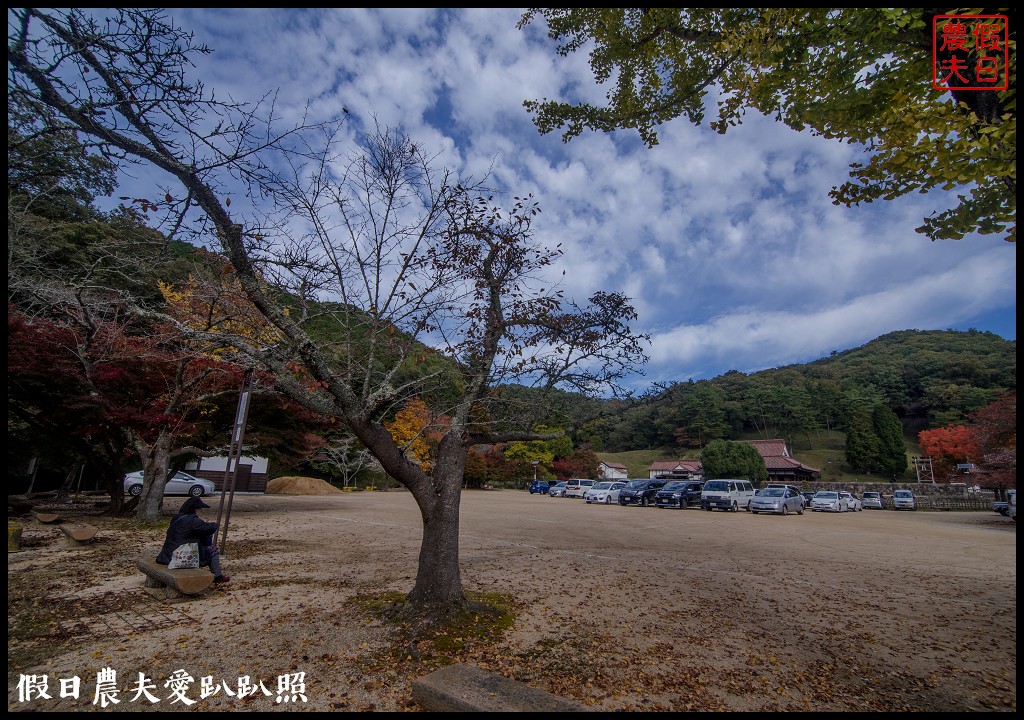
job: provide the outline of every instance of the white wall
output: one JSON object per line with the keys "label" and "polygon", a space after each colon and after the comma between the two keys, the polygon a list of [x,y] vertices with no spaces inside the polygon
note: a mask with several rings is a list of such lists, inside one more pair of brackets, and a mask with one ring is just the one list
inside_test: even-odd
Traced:
{"label": "white wall", "polygon": [[[227,470],[228,457],[223,457],[200,458],[198,462],[191,462],[186,465],[186,470],[200,470],[214,472],[218,471],[223,472]],[[268,469],[268,459],[260,457],[252,457],[242,456],[239,460],[239,465],[252,465],[252,473],[267,473]]]}

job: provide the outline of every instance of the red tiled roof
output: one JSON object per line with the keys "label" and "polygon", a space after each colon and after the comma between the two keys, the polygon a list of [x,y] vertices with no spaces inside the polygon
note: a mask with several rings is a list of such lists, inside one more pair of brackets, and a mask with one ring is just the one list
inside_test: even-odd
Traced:
{"label": "red tiled roof", "polygon": [[752,440],[747,442],[755,447],[762,456],[769,471],[775,470],[798,469],[814,472],[820,472],[820,469],[807,466],[795,460],[790,457],[784,440],[779,439],[771,440]]}
{"label": "red tiled roof", "polygon": [[764,458],[767,470],[774,470],[799,468],[819,472],[818,468],[813,468],[805,465],[791,458],[775,457]]}
{"label": "red tiled roof", "polygon": [[703,468],[699,460],[680,460],[678,461],[655,461],[646,469],[649,471],[659,471],[670,472],[680,469],[692,472],[698,472]]}
{"label": "red tiled roof", "polygon": [[601,464],[611,468],[622,469],[628,469],[625,464],[618,463],[605,461],[601,461],[600,465]]}
{"label": "red tiled roof", "polygon": [[760,452],[763,457],[789,457],[789,452],[784,440],[780,439],[773,439],[769,440],[749,440],[747,442],[755,447]]}

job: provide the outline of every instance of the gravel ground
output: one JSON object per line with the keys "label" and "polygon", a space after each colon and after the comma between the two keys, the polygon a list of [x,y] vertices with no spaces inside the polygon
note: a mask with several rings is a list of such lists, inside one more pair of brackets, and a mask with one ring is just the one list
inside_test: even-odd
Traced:
{"label": "gravel ground", "polygon": [[[128,521],[85,514],[101,531],[89,547],[67,547],[57,527],[24,518],[22,551],[8,555],[8,706],[11,711],[416,711],[410,681],[449,661],[469,662],[604,711],[1016,711],[1016,523],[992,513],[866,511],[857,513],[778,516],[595,505],[508,490],[464,493],[461,540],[463,584],[468,591],[502,599],[514,608],[515,620],[503,634],[474,636],[472,624],[414,645],[368,601],[412,588],[421,533],[418,510],[407,492],[364,492],[325,496],[238,496],[233,502],[224,568],[233,581],[192,600],[168,601],[148,595],[133,560],[157,552],[164,529],[134,529]],[[140,673],[148,682],[153,701],[140,692]]]}

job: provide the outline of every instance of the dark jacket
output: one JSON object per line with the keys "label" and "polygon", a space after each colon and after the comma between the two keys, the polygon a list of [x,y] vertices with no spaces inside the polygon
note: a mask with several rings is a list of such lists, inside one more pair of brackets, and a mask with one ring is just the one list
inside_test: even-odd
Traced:
{"label": "dark jacket", "polygon": [[200,566],[209,566],[213,550],[212,540],[218,529],[218,524],[214,522],[206,522],[192,512],[179,513],[174,516],[168,529],[163,546],[156,559],[157,563],[164,565],[168,564],[175,549],[181,544],[195,542],[199,543]]}

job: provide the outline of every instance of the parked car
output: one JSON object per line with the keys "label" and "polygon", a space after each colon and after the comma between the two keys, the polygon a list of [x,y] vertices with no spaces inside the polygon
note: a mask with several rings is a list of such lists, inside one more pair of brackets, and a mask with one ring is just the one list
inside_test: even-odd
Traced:
{"label": "parked car", "polygon": [[666,485],[655,493],[654,504],[661,508],[670,507],[684,509],[691,505],[699,506],[701,491],[704,483],[700,481],[669,481]]}
{"label": "parked car", "polygon": [[595,483],[592,487],[586,490],[583,496],[586,503],[596,503],[609,504],[613,502],[618,502],[619,494],[621,490],[627,484],[623,481],[601,481]]}
{"label": "parked car", "polygon": [[818,491],[813,498],[811,507],[812,511],[845,512],[849,510],[848,500],[837,491]]}
{"label": "parked car", "polygon": [[552,486],[551,486],[548,493],[550,497],[565,497],[565,492],[567,485],[567,481],[561,481]]}
{"label": "parked car", "polygon": [[895,491],[893,495],[893,510],[899,510],[903,509],[912,510],[916,510],[916,499],[912,491],[903,489]]}
{"label": "parked car", "polygon": [[851,511],[864,511],[863,502],[858,497],[847,491],[840,491],[840,496],[847,498],[848,508]]}
{"label": "parked car", "polygon": [[878,492],[864,492],[862,498],[862,504],[864,509],[886,509],[886,502],[883,495]]}
{"label": "parked car", "polygon": [[702,489],[701,500],[701,505],[704,510],[710,511],[716,508],[735,512],[741,507],[749,511],[751,503],[756,493],[750,481],[735,479],[706,480]]}
{"label": "parked car", "polygon": [[[804,508],[808,507],[810,503],[810,500],[805,498],[803,493],[798,486],[788,484],[770,483],[762,489],[773,488],[779,488],[790,489],[800,495]],[[760,490],[754,493],[759,494]]]}
{"label": "parked car", "polygon": [[804,514],[804,499],[796,488],[783,486],[784,487],[768,487],[761,490],[751,501],[750,510],[751,514],[766,513],[772,513],[786,515],[794,512],[800,515]]}
{"label": "parked car", "polygon": [[1008,501],[992,501],[992,507],[993,511],[1005,517],[1009,517],[1009,508]]}
{"label": "parked car", "polygon": [[[195,497],[200,497],[213,494],[215,490],[215,484],[211,481],[193,476],[187,473],[179,471],[168,481],[164,491],[164,495],[189,495]],[[143,471],[137,471],[124,476],[124,492],[130,496],[137,497],[142,494],[143,484]]]}
{"label": "parked car", "polygon": [[540,493],[541,494],[549,494],[550,486],[547,480],[534,480],[530,482],[529,489],[530,494]]}
{"label": "parked car", "polygon": [[618,503],[623,506],[634,505],[646,507],[654,504],[655,494],[667,484],[667,480],[659,479],[639,479],[629,481],[619,494]]}
{"label": "parked car", "polygon": [[567,483],[564,497],[583,497],[585,491],[594,485],[596,481],[589,479],[570,479]]}
{"label": "parked car", "polygon": [[800,494],[802,491],[796,486],[788,484],[773,483],[769,483],[762,489],[772,488],[776,488],[791,489]]}
{"label": "parked car", "polygon": [[805,509],[810,508],[812,503],[813,498],[817,491],[801,491],[801,495],[804,500],[804,505]]}

